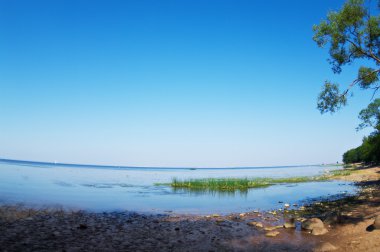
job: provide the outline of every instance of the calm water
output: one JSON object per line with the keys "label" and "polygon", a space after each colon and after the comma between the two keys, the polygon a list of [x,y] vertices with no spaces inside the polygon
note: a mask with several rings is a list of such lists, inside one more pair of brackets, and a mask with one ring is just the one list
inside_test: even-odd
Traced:
{"label": "calm water", "polygon": [[105,211],[126,210],[148,212],[158,212],[173,211],[179,213],[226,213],[247,211],[256,209],[261,210],[267,210],[281,207],[280,201],[291,203],[295,203],[313,198],[332,196],[344,193],[355,193],[356,189],[353,184],[340,181],[336,181],[278,185],[260,189],[251,189],[244,193],[197,193],[180,190],[174,190],[167,186],[156,186],[155,183],[169,183],[173,177],[181,178],[262,177],[278,177],[309,176],[321,174],[328,170],[337,169],[337,167],[327,166],[266,167],[246,168],[201,168],[197,169],[177,168],[147,168],[71,165],[66,165],[0,160],[0,204],[19,203],[37,207],[44,206],[60,206],[70,209],[83,209],[93,211]]}

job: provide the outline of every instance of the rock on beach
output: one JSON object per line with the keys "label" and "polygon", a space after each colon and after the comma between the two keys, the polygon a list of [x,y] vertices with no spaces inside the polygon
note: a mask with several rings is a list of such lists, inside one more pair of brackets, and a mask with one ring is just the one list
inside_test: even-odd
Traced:
{"label": "rock on beach", "polygon": [[306,230],[311,231],[311,234],[314,235],[323,235],[327,233],[328,231],[325,227],[323,223],[320,219],[316,218],[312,218],[302,222],[301,227]]}
{"label": "rock on beach", "polygon": [[275,231],[271,231],[265,234],[267,237],[275,237],[281,232]]}
{"label": "rock on beach", "polygon": [[315,228],[324,228],[324,225],[322,221],[318,218],[310,218],[312,219],[308,219],[301,223],[302,230],[303,229],[311,231]]}

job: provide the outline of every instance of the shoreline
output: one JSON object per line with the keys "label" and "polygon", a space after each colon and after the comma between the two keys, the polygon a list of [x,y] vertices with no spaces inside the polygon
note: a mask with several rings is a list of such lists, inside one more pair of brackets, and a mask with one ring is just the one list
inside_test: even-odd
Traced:
{"label": "shoreline", "polygon": [[[376,251],[380,246],[379,238],[380,230],[370,230],[375,216],[380,215],[380,167],[362,167],[349,175],[333,178],[357,183],[361,189],[356,196],[349,196],[334,200],[318,201],[305,206],[302,210],[290,210],[240,213],[225,215],[214,214],[207,216],[201,215],[169,214],[143,214],[127,212],[94,213],[82,211],[65,211],[57,209],[45,209],[36,210],[19,205],[7,206],[0,206],[0,233],[0,251],[49,251],[53,250],[72,251],[148,251],[152,250],[167,251],[273,251],[281,250],[288,251],[328,251],[323,248],[328,244],[332,245],[337,251]],[[307,231],[300,229],[302,220],[315,217],[323,221],[328,233],[321,235],[312,235]],[[294,227],[286,228],[282,226],[290,220],[294,220]],[[268,237],[268,233],[272,233],[273,237]]]}

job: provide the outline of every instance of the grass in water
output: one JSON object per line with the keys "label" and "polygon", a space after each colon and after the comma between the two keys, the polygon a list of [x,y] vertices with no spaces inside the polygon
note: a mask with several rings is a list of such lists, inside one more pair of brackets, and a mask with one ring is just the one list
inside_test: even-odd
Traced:
{"label": "grass in water", "polygon": [[323,175],[311,177],[301,177],[279,178],[214,178],[192,179],[186,179],[182,180],[175,178],[173,178],[171,183],[163,185],[169,185],[175,189],[185,189],[197,191],[245,191],[251,188],[263,188],[268,187],[272,185],[286,183],[299,183],[310,182],[325,181],[340,176],[348,176],[353,172],[349,170],[332,170],[327,173]]}
{"label": "grass in water", "polygon": [[252,188],[263,188],[268,187],[275,184],[286,183],[296,183],[316,181],[322,181],[327,179],[327,177],[323,176],[319,177],[303,177],[281,178],[216,178],[194,179],[180,180],[175,177],[169,185],[174,188],[201,189],[205,189],[213,191],[233,191],[238,190],[243,191]]}
{"label": "grass in water", "polygon": [[353,173],[353,171],[351,170],[344,169],[342,170],[332,170],[328,173],[331,174],[332,177],[341,176],[347,176]]}

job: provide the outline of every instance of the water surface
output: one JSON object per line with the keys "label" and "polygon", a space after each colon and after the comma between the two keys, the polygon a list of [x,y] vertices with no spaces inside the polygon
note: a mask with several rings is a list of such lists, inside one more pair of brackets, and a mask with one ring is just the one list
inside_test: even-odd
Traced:
{"label": "water surface", "polygon": [[173,177],[185,179],[192,178],[253,177],[284,177],[320,175],[329,170],[338,168],[334,166],[297,166],[275,167],[213,168],[200,168],[194,169],[186,168],[124,167],[104,166],[68,165],[20,161],[0,160],[0,203],[5,204],[21,203],[35,207],[55,205],[70,209],[82,209],[92,211],[117,211],[124,210],[161,213],[168,211],[199,214],[240,212],[252,210],[266,210],[278,208],[282,206],[279,201],[291,203],[295,203],[313,198],[355,193],[356,189],[352,183],[337,181],[314,182],[294,184],[285,184],[277,185],[266,188],[250,189],[246,192],[224,193],[191,192],[184,190],[175,190],[167,186],[158,186],[154,183],[169,183]]}

